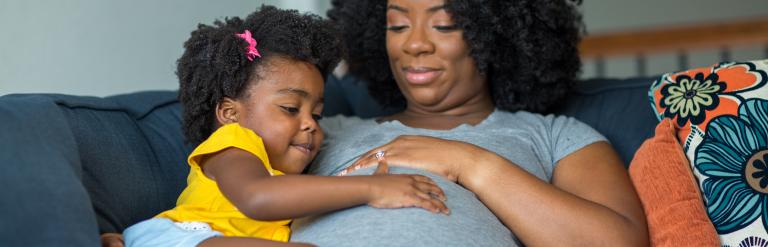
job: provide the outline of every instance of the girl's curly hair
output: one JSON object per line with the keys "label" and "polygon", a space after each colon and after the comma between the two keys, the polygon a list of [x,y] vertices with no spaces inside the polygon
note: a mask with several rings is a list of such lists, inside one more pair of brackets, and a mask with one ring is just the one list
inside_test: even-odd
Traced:
{"label": "girl's curly hair", "polygon": [[[581,0],[446,0],[446,9],[456,23],[463,31],[463,36],[479,71],[487,77],[492,97],[496,107],[510,111],[521,110],[543,112],[560,100],[571,88],[580,70],[581,64],[577,48],[583,27],[581,17],[576,8]],[[342,30],[343,40],[349,52],[348,60],[350,73],[367,81],[370,94],[380,103],[386,106],[403,106],[406,100],[395,83],[389,64],[385,43],[385,29],[387,0],[332,0],[332,7],[327,14]]]}
{"label": "girl's curly hair", "polygon": [[[238,99],[245,96],[250,78],[259,78],[260,67],[269,59],[276,56],[306,62],[315,65],[324,78],[333,70],[341,58],[342,48],[338,33],[331,22],[313,14],[301,14],[295,10],[281,10],[271,6],[263,6],[243,20],[237,17],[216,20],[212,25],[199,24],[197,30],[193,31],[190,38],[184,43],[185,52],[177,62],[177,74],[180,85],[179,99],[183,106],[183,131],[188,142],[199,143],[206,139],[216,128],[215,110],[218,103],[225,97]],[[249,29],[256,41],[261,57],[249,62],[246,54],[248,43],[242,38],[235,35]]]}

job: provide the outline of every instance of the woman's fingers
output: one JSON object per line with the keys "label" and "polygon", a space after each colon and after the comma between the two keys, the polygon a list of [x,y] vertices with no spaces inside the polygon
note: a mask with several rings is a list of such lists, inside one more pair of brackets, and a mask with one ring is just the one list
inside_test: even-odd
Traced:
{"label": "woman's fingers", "polygon": [[[361,155],[359,159],[345,170],[347,172],[341,172],[346,174],[357,169],[368,167],[376,164],[380,160],[386,159],[386,157],[391,155],[391,148],[393,147],[393,143],[397,142],[398,138],[384,145],[383,145],[370,150]],[[380,152],[382,156],[377,159],[376,154]]]}
{"label": "woman's fingers", "polygon": [[[354,163],[350,166],[339,172],[338,176],[343,176],[352,172],[356,170],[376,165],[379,163],[375,156],[375,151],[371,152],[370,153],[369,151],[370,155],[364,155]],[[386,157],[382,159],[386,159]]]}

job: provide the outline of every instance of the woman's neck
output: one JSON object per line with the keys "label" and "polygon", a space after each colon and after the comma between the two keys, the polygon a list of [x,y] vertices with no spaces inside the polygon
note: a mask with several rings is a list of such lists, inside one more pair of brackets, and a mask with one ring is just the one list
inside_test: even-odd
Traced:
{"label": "woman's neck", "polygon": [[421,107],[417,105],[409,103],[404,111],[381,119],[385,121],[398,120],[403,124],[410,127],[427,129],[444,130],[452,129],[463,124],[476,125],[480,123],[484,120],[494,111],[495,107],[490,97],[479,97],[467,101],[457,106],[444,109],[437,109],[425,107]]}

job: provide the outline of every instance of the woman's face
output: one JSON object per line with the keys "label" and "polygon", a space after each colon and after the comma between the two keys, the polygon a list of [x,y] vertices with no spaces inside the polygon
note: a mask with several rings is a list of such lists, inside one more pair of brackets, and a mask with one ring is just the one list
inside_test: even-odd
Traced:
{"label": "woman's face", "polygon": [[490,97],[487,87],[485,77],[478,72],[474,59],[470,55],[468,47],[463,38],[463,30],[459,29],[446,10],[444,0],[388,0],[386,17],[386,45],[392,72],[399,87],[411,107],[416,106],[423,109],[439,111],[454,108],[478,97]]}

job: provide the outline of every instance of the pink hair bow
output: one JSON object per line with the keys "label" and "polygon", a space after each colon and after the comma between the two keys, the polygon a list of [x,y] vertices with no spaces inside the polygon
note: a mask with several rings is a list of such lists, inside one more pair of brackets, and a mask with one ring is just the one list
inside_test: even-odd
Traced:
{"label": "pink hair bow", "polygon": [[248,58],[249,61],[253,61],[255,57],[262,57],[256,48],[257,43],[255,39],[254,40],[251,33],[249,30],[245,30],[244,33],[238,34],[235,35],[243,39],[249,44],[247,48],[248,49],[246,54]]}

